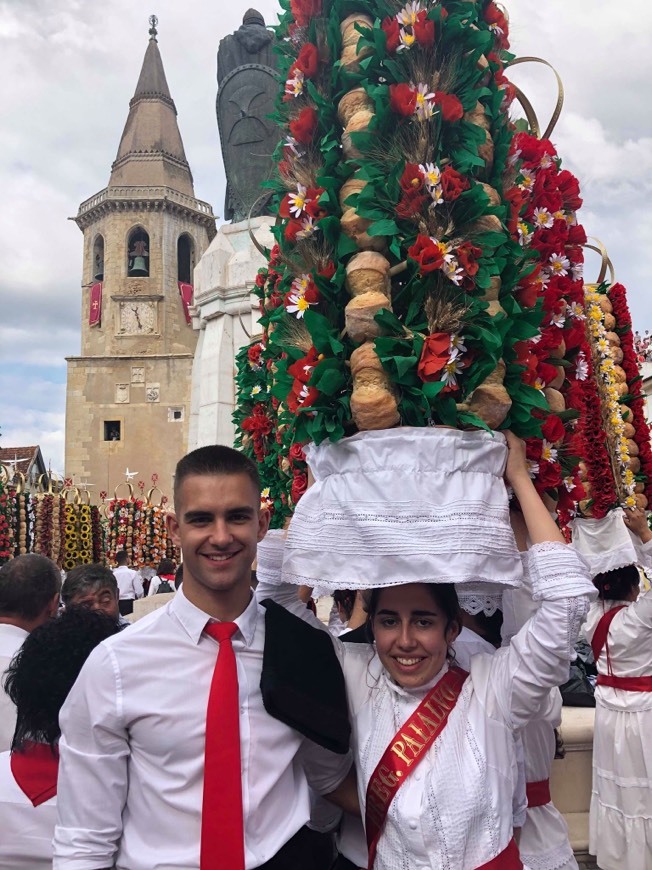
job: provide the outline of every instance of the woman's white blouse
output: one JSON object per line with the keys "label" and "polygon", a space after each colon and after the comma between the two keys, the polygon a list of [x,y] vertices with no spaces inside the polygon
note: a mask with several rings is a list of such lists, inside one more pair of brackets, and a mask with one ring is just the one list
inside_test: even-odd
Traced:
{"label": "woman's white blouse", "polygon": [[[536,716],[550,689],[566,681],[574,643],[595,591],[582,556],[560,542],[534,545],[528,556],[534,599],[541,602],[538,610],[507,646],[493,655],[474,655],[469,676],[444,730],[400,788],[389,809],[387,819],[379,841],[374,870],[473,870],[505,850],[512,836],[512,801],[517,775],[513,731]],[[446,665],[429,685],[409,692],[395,684],[386,674],[372,646],[342,643],[334,639],[345,677],[349,703],[360,800],[363,807],[368,782],[390,741],[447,669]],[[291,598],[297,591],[266,587],[258,594],[269,595],[299,613]]]}

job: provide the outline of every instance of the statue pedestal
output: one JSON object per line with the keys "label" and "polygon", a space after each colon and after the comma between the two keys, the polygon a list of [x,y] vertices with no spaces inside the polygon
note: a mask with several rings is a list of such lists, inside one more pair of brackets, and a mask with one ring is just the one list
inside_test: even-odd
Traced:
{"label": "statue pedestal", "polygon": [[252,293],[258,269],[265,265],[265,260],[251,241],[250,230],[261,245],[270,249],[274,242],[270,229],[274,222],[272,217],[259,217],[251,220],[222,226],[194,270],[194,305],[191,310],[194,328],[200,332],[193,365],[188,450],[215,443],[232,446],[235,432],[231,417],[235,402],[235,355],[258,331],[258,298]]}

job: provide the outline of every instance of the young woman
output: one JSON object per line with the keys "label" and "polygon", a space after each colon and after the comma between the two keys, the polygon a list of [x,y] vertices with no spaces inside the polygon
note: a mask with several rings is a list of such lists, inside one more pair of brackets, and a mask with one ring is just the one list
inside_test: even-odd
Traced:
{"label": "young woman", "polygon": [[[597,574],[593,579],[600,596],[589,612],[584,631],[593,648],[598,674],[595,696],[596,702],[593,763],[593,783],[590,813],[590,850],[603,870],[636,870],[652,866],[652,655],[652,590],[639,595],[639,573],[635,565]],[[652,536],[643,510],[627,511],[624,522],[643,542],[643,557],[652,562]]]}
{"label": "young woman", "polygon": [[[347,688],[360,800],[370,852],[369,867],[379,870],[454,868],[458,870],[512,870],[523,867],[513,837],[512,799],[517,778],[514,731],[536,716],[550,689],[565,681],[579,627],[595,594],[582,558],[567,546],[535,490],[528,473],[523,443],[508,433],[509,454],[506,477],[520,503],[532,547],[527,556],[534,596],[541,606],[507,647],[492,655],[474,655],[469,674],[456,668],[452,648],[461,626],[455,587],[445,584],[410,584],[375,590],[369,595],[369,613],[375,645],[337,643]],[[260,583],[256,594],[273,597],[297,613],[296,590]]]}

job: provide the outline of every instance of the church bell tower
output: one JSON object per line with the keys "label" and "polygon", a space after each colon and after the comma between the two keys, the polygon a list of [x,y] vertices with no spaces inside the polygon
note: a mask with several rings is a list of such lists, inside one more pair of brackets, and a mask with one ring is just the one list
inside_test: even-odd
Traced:
{"label": "church bell tower", "polygon": [[149,41],[108,186],[81,204],[75,221],[84,234],[81,356],[67,358],[65,474],[94,484],[94,496],[103,490],[112,495],[128,467],[150,486],[151,475],[157,474],[160,488],[170,495],[174,467],[187,448],[191,372],[197,337],[191,326],[188,308],[192,301],[193,270],[215,234],[215,220],[211,206],[195,197],[192,177],[177,123],[177,112],[168,87],[157,40],[156,19],[152,15]]}

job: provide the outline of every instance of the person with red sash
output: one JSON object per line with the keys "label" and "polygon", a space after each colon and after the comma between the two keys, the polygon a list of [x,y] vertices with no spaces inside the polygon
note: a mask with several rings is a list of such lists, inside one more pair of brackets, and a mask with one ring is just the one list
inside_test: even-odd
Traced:
{"label": "person with red sash", "polygon": [[[652,680],[652,590],[639,595],[640,577],[634,564],[595,575],[594,581],[600,597],[591,609],[583,630],[593,649],[598,674],[595,696],[596,701],[589,848],[603,870],[638,870],[652,866]],[[625,525],[641,540],[641,563],[652,565],[652,533],[648,527],[645,511],[629,509],[624,516]]]}
{"label": "person with red sash", "polygon": [[11,751],[0,753],[0,870],[49,870],[52,866],[52,839],[55,825],[58,764],[59,712],[87,657],[97,644],[119,631],[116,621],[103,613],[73,607],[33,631],[25,641],[9,667],[5,682],[6,690],[17,709],[17,721]]}
{"label": "person with red sash", "polygon": [[[519,838],[519,848],[521,859],[527,867],[539,870],[577,870],[578,866],[570,843],[567,825],[562,815],[552,802],[550,791],[550,777],[557,746],[555,730],[561,723],[562,698],[558,688],[553,688],[549,692],[536,717],[527,722],[518,734],[522,742],[526,797],[526,811]],[[538,603],[532,598],[532,579],[529,573],[528,559],[524,557],[524,578],[521,587],[504,591],[502,601],[503,616],[502,643],[504,648],[522,627],[537,611]],[[522,521],[517,517],[512,521],[520,550],[526,550],[527,543]]]}
{"label": "person with red sash", "polygon": [[[508,432],[509,453],[506,475],[521,508],[532,546],[527,555],[534,597],[540,606],[507,647],[491,655],[473,655],[468,673],[456,667],[452,647],[461,627],[458,600],[453,584],[415,583],[372,590],[366,603],[375,645],[342,643],[333,638],[345,675],[353,734],[353,748],[358,777],[358,790],[366,831],[370,870],[439,870],[444,867],[460,870],[516,870],[523,867],[513,835],[512,800],[518,775],[514,733],[537,715],[551,688],[565,681],[580,625],[595,594],[583,557],[567,546],[532,484],[527,468],[524,444]],[[259,583],[257,594],[270,596],[300,615],[296,589],[286,582],[271,588]]]}

